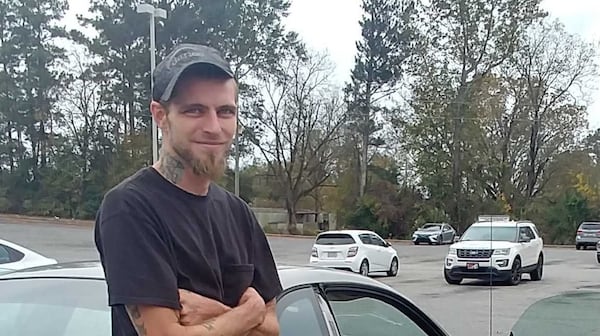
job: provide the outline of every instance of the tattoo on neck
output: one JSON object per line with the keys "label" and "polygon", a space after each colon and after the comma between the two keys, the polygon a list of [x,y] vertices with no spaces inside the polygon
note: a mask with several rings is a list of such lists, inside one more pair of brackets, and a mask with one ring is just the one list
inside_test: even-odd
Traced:
{"label": "tattoo on neck", "polygon": [[164,153],[161,159],[160,170],[163,175],[170,181],[174,184],[178,184],[182,178],[184,170],[184,166],[182,162],[172,155],[168,153]]}

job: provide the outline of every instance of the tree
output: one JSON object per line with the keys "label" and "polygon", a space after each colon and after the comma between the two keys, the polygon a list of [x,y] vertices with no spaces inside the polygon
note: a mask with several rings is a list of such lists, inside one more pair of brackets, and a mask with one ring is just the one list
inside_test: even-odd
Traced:
{"label": "tree", "polygon": [[362,39],[356,43],[358,52],[355,58],[355,64],[351,76],[351,81],[345,89],[349,103],[350,121],[354,129],[360,136],[360,165],[359,196],[364,196],[367,184],[367,170],[369,159],[369,147],[383,144],[380,139],[376,139],[375,135],[380,129],[375,120],[378,112],[382,110],[381,101],[396,92],[397,87],[402,76],[406,60],[412,55],[414,35],[411,27],[415,5],[414,1],[392,0],[362,0],[362,8],[364,13],[360,22],[362,33]]}
{"label": "tree", "polygon": [[[579,104],[580,99],[575,88],[585,88],[585,84],[597,75],[595,62],[596,52],[593,46],[567,33],[559,22],[549,24],[544,22],[533,27],[525,37],[521,47],[511,60],[511,64],[517,73],[515,84],[522,88],[524,96],[521,114],[527,124],[527,145],[526,164],[522,167],[526,174],[520,178],[518,188],[526,202],[535,196],[544,188],[550,174],[546,169],[548,164],[558,153],[573,148],[579,135],[586,127],[586,107]],[[562,52],[568,48],[569,52]]]}
{"label": "tree", "polygon": [[325,56],[314,54],[307,58],[291,57],[283,61],[284,74],[266,76],[264,80],[265,94],[264,107],[252,116],[256,124],[248,128],[255,130],[251,140],[259,149],[280,186],[285,192],[285,203],[289,219],[290,230],[294,230],[296,222],[296,206],[299,200],[309,194],[328,180],[331,175],[334,163],[335,145],[340,137],[339,131],[345,120],[345,115],[342,111],[342,104],[327,81],[332,72]]}
{"label": "tree", "polygon": [[[540,0],[434,0],[429,4],[421,6],[420,44],[413,69],[417,83],[431,85],[440,82],[443,86],[437,89],[429,87],[414,98],[413,104],[419,113],[427,113],[427,105],[434,104],[445,111],[440,115],[444,123],[443,144],[441,149],[444,153],[443,159],[450,158],[450,180],[439,182],[450,187],[451,194],[446,196],[448,212],[453,222],[458,225],[468,220],[467,201],[465,197],[470,192],[468,184],[469,177],[466,173],[466,169],[472,162],[469,156],[473,129],[478,128],[474,124],[477,112],[469,98],[478,81],[492,73],[508,60],[518,47],[519,38],[531,24],[545,15],[539,8]],[[438,74],[447,78],[435,80],[423,77]],[[441,102],[437,92],[443,92],[449,100]],[[417,120],[426,120],[427,116],[418,115]],[[433,137],[437,135],[427,133]]]}

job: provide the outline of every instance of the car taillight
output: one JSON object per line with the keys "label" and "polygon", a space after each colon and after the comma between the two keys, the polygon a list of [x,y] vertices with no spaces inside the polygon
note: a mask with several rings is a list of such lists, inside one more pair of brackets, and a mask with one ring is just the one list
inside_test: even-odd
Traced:
{"label": "car taillight", "polygon": [[582,230],[578,230],[577,233],[579,235],[583,233],[583,231]]}
{"label": "car taillight", "polygon": [[347,257],[353,257],[357,255],[358,247],[356,246],[354,247],[352,247],[348,250]]}
{"label": "car taillight", "polygon": [[316,248],[314,246],[312,249],[312,257],[318,257],[318,252]]}

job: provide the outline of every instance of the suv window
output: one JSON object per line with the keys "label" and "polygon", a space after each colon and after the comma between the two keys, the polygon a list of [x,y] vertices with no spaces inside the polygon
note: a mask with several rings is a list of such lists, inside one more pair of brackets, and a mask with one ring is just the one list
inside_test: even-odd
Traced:
{"label": "suv window", "polygon": [[600,230],[600,223],[584,223],[581,225],[581,229],[588,230]]}
{"label": "suv window", "polygon": [[530,227],[521,227],[520,230],[521,235],[528,237],[533,240],[534,239],[536,238],[534,233],[533,232]]}
{"label": "suv window", "polygon": [[354,239],[351,235],[347,234],[333,233],[328,233],[326,234],[322,234],[317,237],[316,242],[317,245],[347,245],[356,243]]}

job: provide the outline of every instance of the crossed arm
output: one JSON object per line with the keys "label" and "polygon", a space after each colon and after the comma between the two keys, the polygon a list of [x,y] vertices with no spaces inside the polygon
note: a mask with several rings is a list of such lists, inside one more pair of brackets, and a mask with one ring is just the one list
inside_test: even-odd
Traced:
{"label": "crossed arm", "polygon": [[128,313],[137,331],[139,336],[209,336],[213,335],[226,336],[279,336],[279,328],[275,308],[275,300],[265,303],[262,298],[253,288],[249,288],[243,295],[238,306],[234,308],[228,307],[217,301],[186,291],[179,290],[183,309],[179,311],[167,308],[152,306],[127,306]]}

